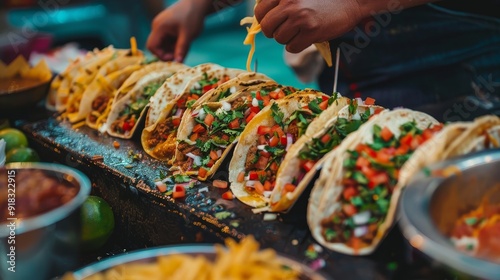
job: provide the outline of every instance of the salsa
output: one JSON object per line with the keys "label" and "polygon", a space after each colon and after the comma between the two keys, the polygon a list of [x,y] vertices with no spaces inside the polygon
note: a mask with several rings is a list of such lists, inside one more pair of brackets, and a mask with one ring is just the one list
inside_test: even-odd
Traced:
{"label": "salsa", "polygon": [[378,228],[384,221],[389,210],[391,197],[398,180],[400,169],[418,147],[429,139],[436,133],[442,129],[442,125],[435,125],[423,130],[419,129],[415,121],[410,121],[400,126],[400,134],[397,138],[388,127],[373,126],[373,143],[369,144],[360,143],[354,150],[347,150],[348,155],[343,164],[344,169],[341,184],[343,189],[338,202],[342,209],[321,221],[322,234],[327,242],[336,243],[344,243],[353,249],[357,249],[368,246],[377,234]]}
{"label": "salsa", "polygon": [[460,217],[456,222],[451,232],[450,236],[451,240],[457,249],[483,259],[491,260],[500,264],[500,204],[494,204],[488,203],[487,199],[485,198],[484,202],[478,207]]}
{"label": "salsa", "polygon": [[[50,175],[41,170],[29,169],[23,169],[21,170],[9,170],[9,172],[15,171],[15,212],[16,218],[26,218],[36,216],[47,212],[60,206],[65,204],[73,199],[79,191],[79,187]],[[5,221],[11,217],[9,214],[8,194],[12,188],[9,184],[9,176],[6,169],[0,169],[0,220]]]}

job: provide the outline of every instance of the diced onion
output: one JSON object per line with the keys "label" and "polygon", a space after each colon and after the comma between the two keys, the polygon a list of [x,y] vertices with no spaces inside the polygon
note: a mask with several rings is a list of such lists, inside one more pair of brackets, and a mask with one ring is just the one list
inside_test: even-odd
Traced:
{"label": "diced onion", "polygon": [[252,106],[255,107],[257,107],[259,104],[258,100],[255,98],[253,98],[252,102]]}
{"label": "diced onion", "polygon": [[222,107],[224,111],[230,111],[231,109],[231,104],[225,101],[220,102],[222,103]]}
{"label": "diced onion", "polygon": [[356,227],[354,230],[354,235],[355,237],[359,237],[363,236],[368,233],[368,227],[366,226],[362,226],[360,227]]}
{"label": "diced onion", "polygon": [[201,108],[198,113],[198,118],[201,119],[205,119],[206,115],[206,113],[203,108]]}
{"label": "diced onion", "polygon": [[235,88],[237,87],[233,86],[230,88],[230,93],[233,94],[235,93],[237,89]]}
{"label": "diced onion", "polygon": [[246,181],[246,186],[249,187],[254,187],[254,185],[259,181],[255,180],[250,180]]}
{"label": "diced onion", "polygon": [[370,113],[370,115],[373,115],[375,111],[373,107],[369,107]]}
{"label": "diced onion", "polygon": [[281,91],[281,87],[280,89],[279,87],[275,89],[274,92],[279,93]]}
{"label": "diced onion", "polygon": [[265,150],[266,145],[258,145],[257,148],[259,150]]}
{"label": "diced onion", "polygon": [[195,82],[193,85],[193,88],[196,89],[201,89],[201,86],[199,82]]}
{"label": "diced onion", "polygon": [[293,135],[289,133],[287,133],[287,143],[286,150],[287,152],[293,143]]}
{"label": "diced onion", "polygon": [[208,190],[209,192],[208,187],[204,187],[202,188],[201,188],[197,191],[200,193],[204,192],[208,192]]}
{"label": "diced onion", "polygon": [[355,225],[363,225],[368,223],[370,218],[371,218],[371,215],[369,211],[364,211],[359,213],[358,213],[353,216],[353,220]]}
{"label": "diced onion", "polygon": [[154,183],[156,184],[154,185],[159,186],[164,185],[166,184],[162,181],[158,181]]}
{"label": "diced onion", "polygon": [[266,221],[272,221],[277,219],[277,214],[273,213],[265,213],[263,217],[263,220]]}
{"label": "diced onion", "polygon": [[358,97],[357,99],[356,97],[357,105],[364,105],[364,103],[362,99]]}
{"label": "diced onion", "polygon": [[352,120],[361,120],[361,117],[358,111],[356,109],[356,111],[352,116]]}
{"label": "diced onion", "polygon": [[222,150],[217,150],[217,152],[216,152],[218,157],[220,158],[222,154]]}
{"label": "diced onion", "polygon": [[177,109],[175,114],[174,116],[175,118],[179,118],[182,117],[183,111],[182,109]]}
{"label": "diced onion", "polygon": [[271,196],[272,192],[273,191],[264,191],[263,194],[264,197],[269,198]]}
{"label": "diced onion", "polygon": [[193,160],[194,165],[199,166],[201,166],[201,157],[193,154],[194,153],[187,153],[186,156],[192,158]]}

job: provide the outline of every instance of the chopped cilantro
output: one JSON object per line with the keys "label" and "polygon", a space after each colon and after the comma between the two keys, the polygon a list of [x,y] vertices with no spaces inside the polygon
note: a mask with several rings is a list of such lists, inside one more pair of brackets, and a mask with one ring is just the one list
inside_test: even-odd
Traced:
{"label": "chopped cilantro", "polygon": [[221,212],[215,213],[215,217],[220,220],[226,219],[230,217],[231,217],[232,213],[227,211],[223,211]]}
{"label": "chopped cilantro", "polygon": [[283,125],[283,122],[284,114],[280,109],[276,103],[273,103],[271,106],[272,113],[273,119],[274,117],[275,122],[281,126]]}

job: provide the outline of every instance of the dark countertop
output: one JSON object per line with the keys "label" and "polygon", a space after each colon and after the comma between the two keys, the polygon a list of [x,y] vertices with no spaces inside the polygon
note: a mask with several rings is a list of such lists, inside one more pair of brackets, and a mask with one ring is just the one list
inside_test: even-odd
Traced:
{"label": "dark countertop", "polygon": [[[311,236],[305,218],[307,200],[304,195],[288,214],[279,214],[275,220],[263,221],[263,214],[253,214],[250,209],[237,200],[229,201],[221,199],[221,195],[224,191],[208,186],[208,192],[198,192],[207,184],[200,184],[188,190],[187,198],[177,201],[154,190],[154,180],[159,177],[159,171],[169,168],[165,164],[151,158],[143,152],[138,137],[130,140],[116,139],[85,127],[74,130],[68,123],[62,123],[46,112],[41,111],[30,115],[29,121],[15,121],[11,123],[23,130],[28,136],[31,146],[37,150],[43,160],[57,162],[76,168],[88,175],[92,182],[92,193],[102,197],[112,206],[115,217],[115,229],[108,243],[98,252],[82,254],[81,259],[82,266],[116,254],[150,247],[186,243],[222,243],[225,237],[240,239],[246,235],[253,234],[263,248],[273,248],[279,252],[309,265],[316,265],[324,260],[326,265],[320,271],[330,278],[341,279],[449,279],[453,277],[411,247],[403,237],[397,225],[393,227],[386,238],[372,255],[363,257],[349,256],[329,251],[318,246]],[[225,161],[219,171],[214,175],[214,179],[227,179],[227,167],[229,160]],[[135,154],[142,154],[142,159],[134,162],[129,155],[130,151]],[[217,219],[215,214],[224,211],[229,212],[228,217]],[[103,156],[103,161],[92,160],[95,155]],[[115,140],[121,145],[117,150],[112,146]]]}

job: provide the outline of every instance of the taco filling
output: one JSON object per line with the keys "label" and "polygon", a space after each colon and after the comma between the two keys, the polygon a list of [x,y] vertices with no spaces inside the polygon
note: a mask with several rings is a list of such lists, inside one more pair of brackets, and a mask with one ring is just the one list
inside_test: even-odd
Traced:
{"label": "taco filling", "polygon": [[162,85],[164,82],[154,82],[144,86],[141,96],[132,96],[128,103],[120,114],[118,119],[115,120],[111,125],[111,130],[116,133],[127,135],[132,131],[136,124],[139,119],[142,112],[147,105],[150,99]]}
{"label": "taco filling", "polygon": [[311,139],[302,149],[299,153],[300,164],[299,165],[299,171],[297,175],[294,179],[295,183],[282,190],[282,195],[294,190],[296,186],[300,183],[302,178],[310,171],[321,158],[340,144],[348,135],[356,130],[373,116],[381,112],[383,109],[378,107],[367,110],[361,114],[356,114],[357,106],[354,100],[349,106],[349,110],[352,117],[351,119],[342,118],[338,118],[335,124],[330,127],[323,135]]}
{"label": "taco filling", "polygon": [[92,123],[96,123],[106,110],[111,104],[112,100],[111,96],[107,95],[99,95],[93,100],[91,105],[92,109],[92,111],[90,115],[89,116],[89,121]]}
{"label": "taco filling", "polygon": [[500,237],[498,233],[500,232],[500,204],[495,204],[489,203],[485,196],[479,207],[465,214],[458,219],[453,228],[450,235],[450,239],[457,249],[469,254],[482,258],[500,263]]}
{"label": "taco filling", "polygon": [[[276,182],[276,174],[288,150],[305,132],[309,124],[335,100],[324,96],[313,100],[301,110],[297,110],[287,119],[283,122],[283,114],[277,105],[273,104],[271,108],[273,118],[277,124],[270,126],[260,125],[257,130],[258,138],[257,144],[255,144],[249,149],[245,163],[245,171],[240,173],[238,177],[238,182],[245,182],[245,190],[251,194],[255,193],[262,195],[273,190]],[[292,184],[287,184],[284,188],[288,191],[293,191],[296,181]]]}
{"label": "taco filling", "polygon": [[182,171],[198,170],[198,177],[205,177],[208,171],[222,155],[223,151],[238,138],[248,123],[252,120],[254,116],[270,103],[271,99],[279,99],[294,92],[296,89],[276,85],[262,88],[256,91],[250,91],[249,94],[243,95],[229,102],[223,101],[218,109],[214,110],[206,105],[192,113],[194,119],[197,123],[194,127],[188,140],[179,141],[178,149],[185,157],[177,160],[182,163],[180,167]]}
{"label": "taco filling", "polygon": [[399,171],[403,165],[420,145],[429,139],[436,133],[442,129],[442,125],[438,125],[422,130],[418,128],[416,121],[411,121],[400,126],[401,135],[396,138],[388,127],[373,126],[373,144],[360,144],[353,150],[347,150],[348,157],[343,164],[344,169],[342,182],[343,190],[339,198],[340,210],[321,221],[321,232],[326,241],[332,243],[343,243],[355,249],[363,248],[369,245],[377,234],[378,228],[384,221],[389,210],[391,197],[398,180]]}
{"label": "taco filling", "polygon": [[[229,80],[229,76],[225,75],[221,78],[215,76],[215,77],[210,78],[207,73],[203,73],[202,79],[200,80],[191,87],[188,92],[182,95],[176,102],[169,115],[162,122],[157,125],[152,133],[150,138],[147,142],[148,147],[152,149],[162,143],[169,142],[175,142],[175,135],[177,134],[177,130],[180,124],[184,111],[189,108],[204,94],[210,90]],[[161,154],[173,154],[175,151],[175,147],[173,144],[172,147],[169,146],[166,151],[161,151]]]}

